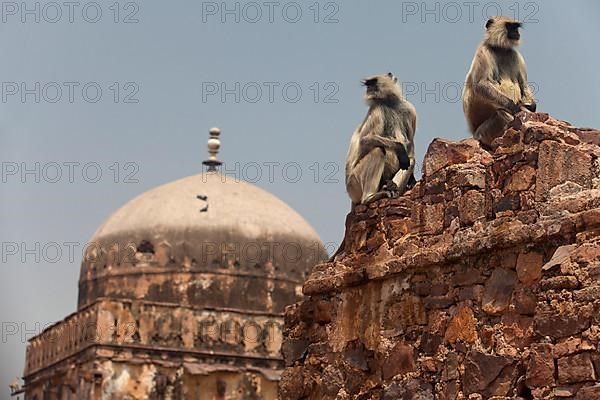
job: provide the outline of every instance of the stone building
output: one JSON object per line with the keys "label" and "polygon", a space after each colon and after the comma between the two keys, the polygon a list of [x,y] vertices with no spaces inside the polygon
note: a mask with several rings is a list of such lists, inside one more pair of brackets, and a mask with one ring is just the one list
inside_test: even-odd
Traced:
{"label": "stone building", "polygon": [[422,180],[404,196],[357,207],[347,220],[344,251],[334,261],[317,265],[302,288],[308,298],[286,310],[283,352],[287,367],[280,382],[281,400],[451,400],[558,399],[599,400],[600,392],[600,131],[577,128],[543,114],[521,114],[488,153],[473,139],[456,142],[435,139],[425,155]]}
{"label": "stone building", "polygon": [[27,350],[23,392],[28,400],[104,399],[275,399],[283,361],[280,353],[284,307],[299,300],[301,284],[310,268],[326,258],[325,250],[316,233],[301,216],[276,197],[250,184],[218,173],[219,129],[212,129],[209,141],[208,171],[155,188],[130,201],[106,220],[92,237],[81,265],[77,311],[30,340]]}

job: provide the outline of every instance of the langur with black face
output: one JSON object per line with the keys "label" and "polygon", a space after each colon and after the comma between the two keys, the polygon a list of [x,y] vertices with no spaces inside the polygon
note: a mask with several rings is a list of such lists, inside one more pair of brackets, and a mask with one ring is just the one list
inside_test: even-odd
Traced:
{"label": "langur with black face", "polygon": [[520,22],[503,16],[498,16],[489,19],[486,24],[486,31],[485,38],[476,51],[472,64],[467,76],[463,92],[463,109],[470,129],[474,137],[486,146],[490,146],[493,140],[502,135],[509,123],[513,121],[515,114],[524,109],[535,113],[536,103],[528,83],[525,61],[522,56],[516,48],[520,43],[519,27],[523,26]]}
{"label": "langur with black face", "polygon": [[346,160],[346,188],[353,205],[368,203],[384,197],[393,197],[401,195],[415,182],[413,174],[415,165],[414,146],[414,136],[416,128],[416,111],[412,104],[404,99],[398,80],[392,73],[367,78],[361,82],[366,88],[365,99],[370,108],[363,122],[356,130],[352,136]]}

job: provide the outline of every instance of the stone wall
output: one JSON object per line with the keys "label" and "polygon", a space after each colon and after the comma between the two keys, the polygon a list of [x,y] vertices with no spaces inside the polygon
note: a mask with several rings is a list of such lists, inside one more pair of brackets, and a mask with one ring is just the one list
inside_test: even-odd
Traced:
{"label": "stone wall", "polygon": [[247,314],[231,311],[200,309],[151,302],[103,299],[53,325],[31,340],[27,349],[26,376],[30,375],[74,355],[90,346],[97,345],[146,347],[201,355],[217,355],[225,357],[244,357],[269,360],[273,362],[272,368],[277,368],[280,362],[281,332],[282,320],[280,316],[275,314]]}
{"label": "stone wall", "polygon": [[455,143],[436,138],[430,146],[424,160],[422,180],[405,196],[358,207],[346,220],[345,251],[332,262],[317,265],[304,285],[305,301],[287,308],[283,352],[287,367],[280,383],[281,399],[453,399],[600,399],[600,197],[600,132],[575,127],[540,113],[520,115],[489,152],[470,139]]}
{"label": "stone wall", "polygon": [[279,314],[257,313],[186,307],[172,304],[133,300],[101,299],[48,328],[31,340],[28,346],[25,373],[26,399],[66,399],[75,398],[84,400],[109,399],[204,399],[209,400],[275,399],[278,381],[283,365],[280,353],[282,338],[282,318]]}
{"label": "stone wall", "polygon": [[[168,360],[156,351],[149,349],[135,351],[95,347],[88,349],[66,365],[58,365],[46,375],[28,383],[25,399],[38,400],[131,400],[136,399],[159,400],[179,400],[183,399],[206,400],[260,400],[277,398],[277,378],[257,368],[247,368],[230,365],[216,365],[212,363],[200,363],[173,357]],[[219,361],[215,356],[211,362]]]}

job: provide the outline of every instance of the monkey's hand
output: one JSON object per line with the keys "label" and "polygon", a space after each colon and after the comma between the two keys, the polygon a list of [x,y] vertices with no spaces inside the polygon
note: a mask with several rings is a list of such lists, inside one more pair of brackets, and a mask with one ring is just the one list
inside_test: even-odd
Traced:
{"label": "monkey's hand", "polygon": [[510,114],[514,115],[520,111],[520,104],[518,104],[499,90],[497,86],[497,82],[484,81],[477,84],[473,87],[473,90],[480,95],[488,100],[491,104],[495,104],[499,109],[503,109]]}
{"label": "monkey's hand", "polygon": [[521,106],[532,112],[536,112],[537,106],[538,105],[534,102],[528,104],[524,104]]}
{"label": "monkey's hand", "polygon": [[372,135],[368,136],[366,136],[361,138],[359,142],[359,146],[361,150],[364,154],[368,153],[371,150],[376,147],[380,147],[384,149],[385,147],[384,143],[380,140],[379,141],[379,137]]}
{"label": "monkey's hand", "polygon": [[509,100],[506,105],[505,108],[511,115],[514,115],[521,111],[522,104],[517,103],[511,100]]}
{"label": "monkey's hand", "polygon": [[396,148],[396,154],[398,158],[400,168],[405,170],[409,168],[411,164],[410,157],[408,153],[405,145],[401,143],[397,143]]}

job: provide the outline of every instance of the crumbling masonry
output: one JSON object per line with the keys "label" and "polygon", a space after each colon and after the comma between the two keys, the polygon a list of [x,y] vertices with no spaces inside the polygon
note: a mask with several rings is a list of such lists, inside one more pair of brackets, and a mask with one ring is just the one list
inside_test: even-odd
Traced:
{"label": "crumbling masonry", "polygon": [[358,207],[346,220],[345,251],[332,262],[317,265],[303,287],[307,299],[287,309],[283,351],[287,367],[280,383],[281,399],[385,399],[444,400],[467,399],[600,399],[600,131],[579,129],[541,113],[520,115],[490,153],[470,139],[457,142],[435,139],[425,155],[422,180],[405,196]]}

